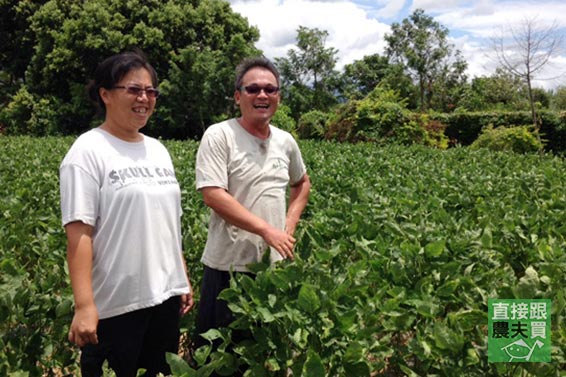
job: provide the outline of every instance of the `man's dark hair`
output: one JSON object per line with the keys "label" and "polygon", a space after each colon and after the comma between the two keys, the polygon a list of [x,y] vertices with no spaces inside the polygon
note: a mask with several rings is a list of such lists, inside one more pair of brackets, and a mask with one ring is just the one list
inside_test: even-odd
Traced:
{"label": "man's dark hair", "polygon": [[276,79],[278,87],[280,84],[280,76],[278,71],[274,64],[268,59],[262,56],[260,57],[254,57],[245,59],[236,67],[236,71],[235,90],[237,91],[241,89],[242,83],[242,78],[250,69],[254,68],[259,67],[267,69],[272,72]]}

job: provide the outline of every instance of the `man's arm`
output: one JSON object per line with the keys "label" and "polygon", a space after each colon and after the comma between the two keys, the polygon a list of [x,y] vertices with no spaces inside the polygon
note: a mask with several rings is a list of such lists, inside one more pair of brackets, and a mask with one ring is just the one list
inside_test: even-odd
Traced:
{"label": "man's arm", "polygon": [[251,212],[243,206],[231,195],[222,188],[218,187],[206,187],[201,189],[205,204],[213,210],[227,222],[237,227],[260,236],[265,240],[267,244],[273,247],[285,258],[294,258],[293,249],[296,240],[291,234],[273,227],[264,220]]}
{"label": "man's arm", "polygon": [[285,229],[288,234],[293,235],[296,229],[296,227],[307,204],[311,187],[310,179],[306,173],[301,180],[291,187],[290,192],[290,196],[288,209],[286,219],[286,224]]}

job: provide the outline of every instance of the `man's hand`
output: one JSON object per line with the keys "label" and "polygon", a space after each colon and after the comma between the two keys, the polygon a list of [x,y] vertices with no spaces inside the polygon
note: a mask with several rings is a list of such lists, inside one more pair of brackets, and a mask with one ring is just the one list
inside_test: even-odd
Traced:
{"label": "man's hand", "polygon": [[263,237],[267,244],[276,249],[279,253],[284,259],[290,258],[292,261],[294,258],[294,254],[293,250],[296,240],[293,236],[284,231],[271,227],[264,233]]}

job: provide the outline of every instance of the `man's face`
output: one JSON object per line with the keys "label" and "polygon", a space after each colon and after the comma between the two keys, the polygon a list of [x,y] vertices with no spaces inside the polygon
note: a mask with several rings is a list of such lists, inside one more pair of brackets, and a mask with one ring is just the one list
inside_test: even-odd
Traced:
{"label": "man's face", "polygon": [[253,124],[260,124],[267,125],[277,109],[280,99],[280,95],[277,81],[272,72],[265,68],[261,67],[255,67],[246,72],[242,79],[242,87],[235,92],[235,102],[239,105],[242,116],[244,120]]}

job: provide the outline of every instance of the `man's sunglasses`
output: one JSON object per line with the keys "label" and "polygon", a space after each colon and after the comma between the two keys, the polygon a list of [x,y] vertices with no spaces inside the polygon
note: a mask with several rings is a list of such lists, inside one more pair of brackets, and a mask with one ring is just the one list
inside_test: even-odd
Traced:
{"label": "man's sunglasses", "polygon": [[259,94],[262,90],[263,90],[265,94],[270,95],[274,95],[278,93],[279,89],[279,87],[269,85],[264,87],[254,84],[255,85],[244,86],[240,87],[240,90],[245,90],[248,94],[255,95]]}
{"label": "man's sunglasses", "polygon": [[115,86],[111,88],[114,89],[126,89],[126,93],[139,97],[145,92],[148,98],[158,98],[160,93],[158,89],[152,88],[148,88],[146,89],[135,86]]}

